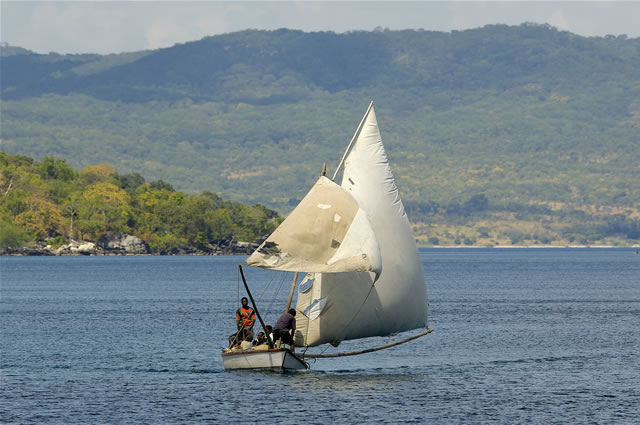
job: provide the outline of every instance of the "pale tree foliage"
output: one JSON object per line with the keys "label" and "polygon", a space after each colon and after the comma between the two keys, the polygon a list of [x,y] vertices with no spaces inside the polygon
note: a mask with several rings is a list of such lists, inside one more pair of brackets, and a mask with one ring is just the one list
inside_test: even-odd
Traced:
{"label": "pale tree foliage", "polygon": [[81,171],[81,175],[84,181],[91,184],[104,180],[116,174],[116,169],[114,165],[106,163],[95,165],[87,167]]}
{"label": "pale tree foliage", "polygon": [[94,238],[104,231],[118,232],[126,232],[129,230],[128,223],[133,215],[129,203],[130,199],[128,193],[112,183],[108,182],[99,182],[89,186],[84,190],[80,199],[77,204],[78,215],[79,217],[77,226],[81,233],[90,235]]}
{"label": "pale tree foliage", "polygon": [[42,198],[31,196],[24,200],[27,209],[16,216],[14,220],[15,223],[37,238],[41,239],[63,233],[63,228],[64,219],[59,207],[55,204]]}

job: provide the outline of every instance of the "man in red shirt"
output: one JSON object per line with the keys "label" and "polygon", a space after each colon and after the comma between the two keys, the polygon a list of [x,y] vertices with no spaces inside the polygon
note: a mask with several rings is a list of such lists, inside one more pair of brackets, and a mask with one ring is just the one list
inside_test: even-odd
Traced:
{"label": "man in red shirt", "polygon": [[246,297],[242,297],[241,302],[241,306],[236,312],[236,323],[238,331],[237,336],[238,341],[247,341],[251,342],[253,339],[253,328],[256,318],[255,312],[248,304],[248,300]]}

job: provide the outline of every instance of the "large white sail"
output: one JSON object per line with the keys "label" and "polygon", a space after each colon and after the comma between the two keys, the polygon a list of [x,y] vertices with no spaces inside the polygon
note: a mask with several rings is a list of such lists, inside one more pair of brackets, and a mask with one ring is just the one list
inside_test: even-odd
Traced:
{"label": "large white sail", "polygon": [[377,281],[374,273],[358,272],[332,273],[309,273],[299,287],[296,310],[298,311],[297,320],[296,345],[309,347],[329,342],[336,346],[343,340],[374,336],[384,336],[411,329],[427,326],[427,295],[423,271],[419,259],[416,244],[385,153],[373,108],[371,108],[360,132],[346,160],[341,186],[353,196],[359,206],[367,215],[380,248],[383,268]]}

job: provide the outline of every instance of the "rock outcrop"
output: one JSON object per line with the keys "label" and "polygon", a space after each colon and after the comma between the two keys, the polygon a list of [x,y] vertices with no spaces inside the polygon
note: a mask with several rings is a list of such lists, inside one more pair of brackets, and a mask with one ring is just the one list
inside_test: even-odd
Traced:
{"label": "rock outcrop", "polygon": [[[69,244],[61,246],[57,249],[52,251],[54,255],[96,255],[97,253],[96,245],[92,242],[80,241],[71,240]],[[51,249],[50,247],[47,248]]]}
{"label": "rock outcrop", "polygon": [[[107,255],[152,255],[151,249],[145,241],[133,235],[121,234],[112,234],[110,235],[102,235],[97,242],[71,240],[69,243],[54,249],[49,245],[38,243],[29,247],[0,251],[0,255],[29,256],[76,256]],[[258,248],[260,242],[254,243],[239,241],[232,239],[221,239],[211,243],[204,249],[197,249],[193,247],[185,247],[175,248],[167,252],[154,253],[162,255],[248,255]]]}
{"label": "rock outcrop", "polygon": [[112,235],[102,235],[98,241],[98,245],[105,254],[113,254],[128,255],[132,254],[137,255],[150,254],[151,252],[147,243],[139,238],[132,235],[122,234],[114,234]]}

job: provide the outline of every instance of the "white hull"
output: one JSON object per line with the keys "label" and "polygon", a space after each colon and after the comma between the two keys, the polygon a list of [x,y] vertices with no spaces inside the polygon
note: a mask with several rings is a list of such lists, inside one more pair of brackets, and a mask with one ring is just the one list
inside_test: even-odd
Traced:
{"label": "white hull", "polygon": [[307,363],[300,359],[288,349],[273,349],[269,350],[222,351],[222,357],[225,369],[233,370],[238,369],[261,369],[294,370],[303,370],[309,367]]}

